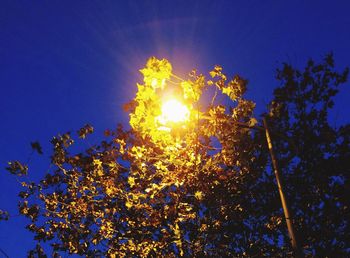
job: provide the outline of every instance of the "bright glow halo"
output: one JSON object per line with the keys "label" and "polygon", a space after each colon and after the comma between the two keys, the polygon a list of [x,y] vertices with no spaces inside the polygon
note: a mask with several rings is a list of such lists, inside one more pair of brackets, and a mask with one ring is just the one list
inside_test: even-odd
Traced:
{"label": "bright glow halo", "polygon": [[163,103],[162,107],[161,108],[161,115],[157,117],[157,120],[161,123],[159,124],[165,125],[169,123],[179,123],[188,121],[190,117],[190,112],[186,105],[183,104],[179,101],[175,99],[170,99]]}

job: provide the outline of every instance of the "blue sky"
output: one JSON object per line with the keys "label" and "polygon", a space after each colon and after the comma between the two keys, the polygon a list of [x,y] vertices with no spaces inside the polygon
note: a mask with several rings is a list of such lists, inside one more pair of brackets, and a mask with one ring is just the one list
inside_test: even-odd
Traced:
{"label": "blue sky", "polygon": [[[14,216],[17,212],[17,193],[20,189],[15,179],[4,170],[7,161],[15,159],[27,161],[31,152],[30,141],[40,140],[47,158],[50,148],[48,143],[52,136],[69,131],[75,131],[86,123],[92,123],[98,134],[107,128],[114,128],[118,122],[127,123],[129,116],[120,109],[124,103],[133,98],[136,91],[136,82],[141,82],[142,78],[138,72],[150,56],[170,59],[176,74],[184,75],[193,68],[206,73],[216,64],[221,64],[228,75],[240,74],[249,80],[248,98],[257,102],[257,114],[263,112],[272,95],[272,91],[278,84],[274,78],[275,70],[283,61],[302,67],[310,56],[318,60],[325,54],[332,51],[339,71],[350,64],[350,14],[350,3],[346,1],[213,1],[150,1],[133,0],[128,1],[1,1],[0,14],[0,176],[0,209],[8,210]],[[0,222],[0,247],[12,257],[24,257],[29,248],[34,247],[31,234],[24,230],[26,219],[16,216],[7,222]],[[336,99],[336,105],[331,115],[331,122],[336,125],[350,122],[349,108],[350,90],[347,82]],[[34,155],[31,159],[34,168],[29,171],[31,177],[38,180],[48,168],[48,160]]]}

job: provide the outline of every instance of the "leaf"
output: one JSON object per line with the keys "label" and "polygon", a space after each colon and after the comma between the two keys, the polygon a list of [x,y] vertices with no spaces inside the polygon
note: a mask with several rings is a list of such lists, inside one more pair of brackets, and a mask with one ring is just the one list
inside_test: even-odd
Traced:
{"label": "leaf", "polygon": [[236,97],[235,96],[233,93],[234,93],[233,89],[230,87],[224,87],[223,89],[222,87],[222,92],[227,95],[233,100],[235,100]]}
{"label": "leaf", "polygon": [[250,118],[250,119],[248,123],[250,127],[254,127],[258,122],[256,118]]}
{"label": "leaf", "polygon": [[127,200],[125,204],[125,205],[129,210],[133,205],[133,203],[128,200]]}
{"label": "leaf", "polygon": [[22,164],[18,161],[11,161],[13,162],[8,162],[9,167],[6,168],[6,170],[7,170],[12,174],[19,176],[27,175],[28,169],[28,167],[27,166]]}
{"label": "leaf", "polygon": [[9,213],[6,211],[0,210],[0,221],[3,220],[8,220],[9,218]]}
{"label": "leaf", "polygon": [[203,193],[200,191],[196,191],[195,194],[195,198],[200,201],[203,199]]}
{"label": "leaf", "polygon": [[79,138],[85,139],[85,137],[89,134],[93,133],[94,130],[92,126],[88,124],[87,124],[79,130],[78,130],[77,134],[78,133]]}
{"label": "leaf", "polygon": [[43,154],[41,145],[40,144],[38,141],[34,141],[36,142],[31,142],[31,146],[33,150],[39,152],[37,153],[42,155]]}
{"label": "leaf", "polygon": [[214,78],[216,75],[217,74],[216,71],[210,71],[209,73],[212,78]]}
{"label": "leaf", "polygon": [[164,86],[165,80],[169,79],[171,75],[172,69],[172,67],[169,61],[165,59],[160,60],[154,57],[152,57],[148,59],[148,60],[145,68],[140,70],[144,77],[144,81],[146,85],[154,89],[159,88],[163,88]]}
{"label": "leaf", "polygon": [[130,176],[128,178],[128,184],[129,184],[131,188],[135,185],[135,178]]}
{"label": "leaf", "polygon": [[175,227],[173,227],[174,234],[175,236],[175,240],[173,241],[177,246],[178,247],[180,252],[180,256],[183,256],[183,251],[181,237],[181,231],[179,226],[177,222],[176,221]]}
{"label": "leaf", "polygon": [[135,100],[131,100],[131,101],[123,105],[123,110],[126,112],[133,112],[135,109],[137,105],[137,102]]}

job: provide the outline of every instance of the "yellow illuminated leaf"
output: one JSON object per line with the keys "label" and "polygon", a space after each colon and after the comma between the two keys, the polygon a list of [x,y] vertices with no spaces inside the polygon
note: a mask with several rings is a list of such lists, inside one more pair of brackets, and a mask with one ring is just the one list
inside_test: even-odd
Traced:
{"label": "yellow illuminated leaf", "polygon": [[164,59],[160,60],[154,57],[152,57],[148,59],[148,60],[145,68],[140,70],[144,77],[144,80],[145,84],[155,89],[164,87],[165,80],[170,78],[172,70],[172,67],[168,60]]}
{"label": "yellow illuminated leaf", "polygon": [[215,77],[217,73],[214,71],[210,71],[209,73],[212,78],[214,78]]}
{"label": "yellow illuminated leaf", "polygon": [[128,199],[125,204],[125,206],[129,209],[133,206],[132,201],[131,203]]}
{"label": "yellow illuminated leaf", "polygon": [[250,118],[249,122],[249,126],[253,127],[258,123],[257,119],[253,118]]}
{"label": "yellow illuminated leaf", "polygon": [[94,159],[93,162],[93,164],[99,168],[102,167],[102,162],[98,159]]}
{"label": "yellow illuminated leaf", "polygon": [[128,178],[128,184],[131,186],[129,187],[133,187],[135,184],[135,178],[130,176]]}
{"label": "yellow illuminated leaf", "polygon": [[200,191],[196,191],[195,194],[195,198],[199,200],[202,200],[203,198],[203,193]]}

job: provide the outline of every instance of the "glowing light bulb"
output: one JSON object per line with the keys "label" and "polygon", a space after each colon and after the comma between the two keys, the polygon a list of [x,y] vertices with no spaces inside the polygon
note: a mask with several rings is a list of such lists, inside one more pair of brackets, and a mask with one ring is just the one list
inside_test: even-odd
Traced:
{"label": "glowing light bulb", "polygon": [[186,106],[177,100],[175,99],[171,99],[166,102],[162,105],[161,110],[162,113],[158,120],[159,120],[160,123],[164,125],[168,122],[173,122],[175,123],[188,121],[189,120],[190,112]]}

